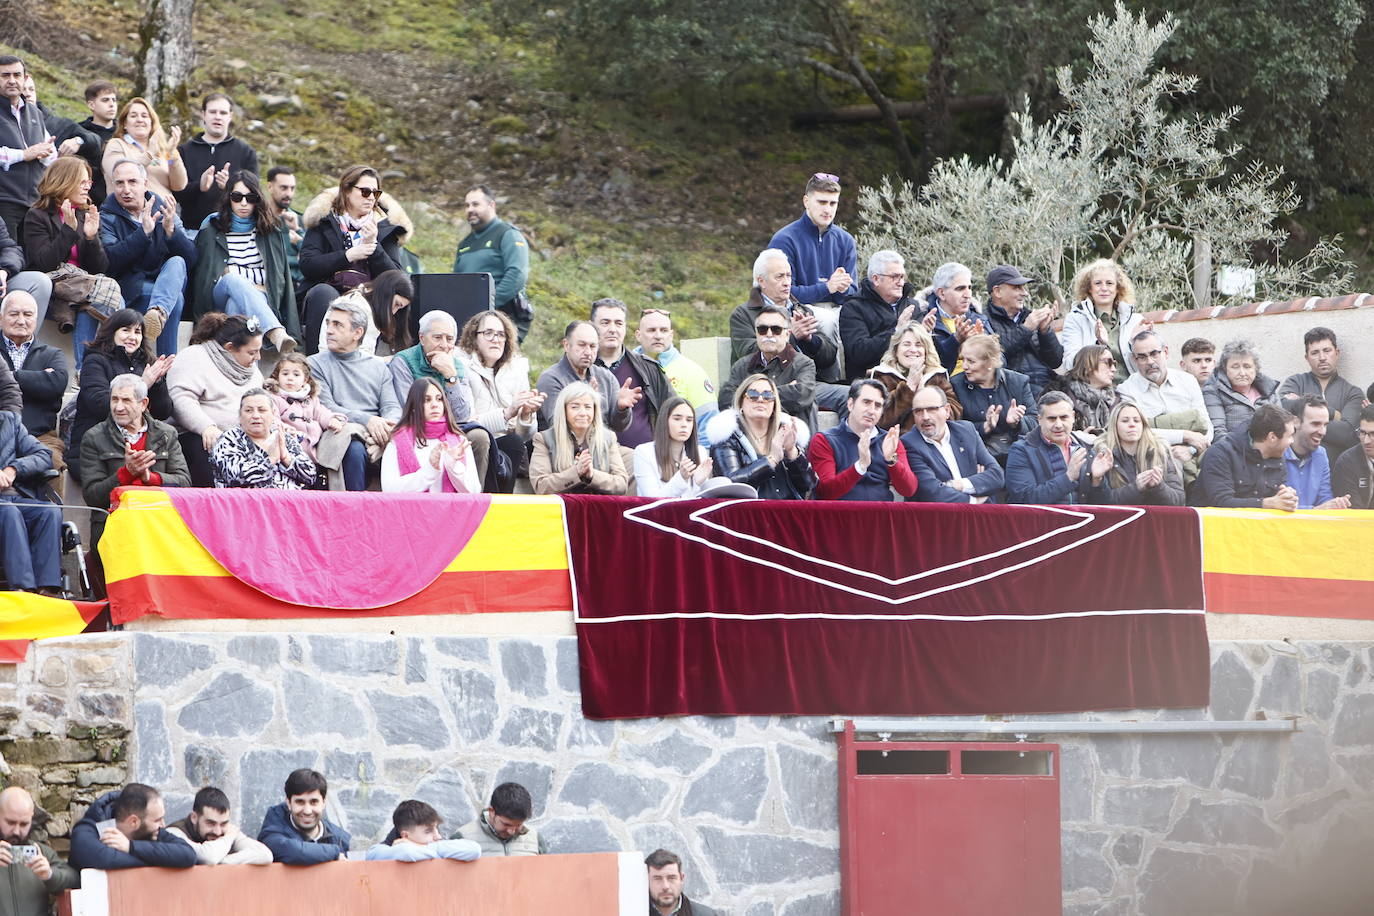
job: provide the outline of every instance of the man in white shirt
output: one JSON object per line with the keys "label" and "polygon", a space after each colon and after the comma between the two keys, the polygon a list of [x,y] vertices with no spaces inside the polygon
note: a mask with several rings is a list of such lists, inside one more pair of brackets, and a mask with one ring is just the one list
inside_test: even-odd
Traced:
{"label": "man in white shirt", "polygon": [[1182,369],[1168,367],[1169,348],[1154,331],[1142,331],[1132,339],[1130,357],[1137,371],[1116,387],[1119,394],[1134,401],[1160,437],[1171,447],[1174,457],[1184,465],[1185,478],[1190,481],[1196,476],[1197,461],[1212,441],[1213,429],[1196,377]]}

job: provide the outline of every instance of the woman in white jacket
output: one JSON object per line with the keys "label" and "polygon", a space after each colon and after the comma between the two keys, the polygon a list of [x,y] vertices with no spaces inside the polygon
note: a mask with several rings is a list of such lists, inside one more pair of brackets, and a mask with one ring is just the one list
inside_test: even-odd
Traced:
{"label": "woman in white jacket", "polygon": [[546,395],[530,386],[528,359],[519,353],[515,326],[501,311],[488,310],[473,316],[464,325],[458,345],[458,354],[465,368],[464,377],[471,394],[472,410],[470,420],[484,426],[494,437],[495,445],[509,456],[516,477],[527,473],[527,446],[536,430],[538,410]]}
{"label": "woman in white jacket", "polygon": [[1114,384],[1121,384],[1134,370],[1130,359],[1131,341],[1136,334],[1151,327],[1136,310],[1136,297],[1133,284],[1119,265],[1110,259],[1099,259],[1079,270],[1073,281],[1073,293],[1076,303],[1065,318],[1060,335],[1065,357],[1060,371],[1067,372],[1080,348],[1094,343],[1109,347],[1116,361]]}
{"label": "woman in white jacket", "polygon": [[433,379],[421,378],[412,384],[399,421],[382,456],[382,491],[387,492],[476,493],[482,491],[474,458],[442,389]]}
{"label": "woman in white jacket", "polygon": [[703,485],[712,477],[712,459],[699,453],[696,413],[689,402],[681,397],[672,397],[660,407],[652,440],[635,447],[633,454],[633,467],[637,496],[662,498],[697,497]]}

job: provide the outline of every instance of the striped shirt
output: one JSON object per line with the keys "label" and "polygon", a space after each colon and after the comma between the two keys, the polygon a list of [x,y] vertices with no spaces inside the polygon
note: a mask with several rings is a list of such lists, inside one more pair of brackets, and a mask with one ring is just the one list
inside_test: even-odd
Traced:
{"label": "striped shirt", "polygon": [[266,287],[265,262],[256,242],[255,232],[230,232],[225,235],[228,253],[227,262],[228,269],[246,278],[257,287]]}

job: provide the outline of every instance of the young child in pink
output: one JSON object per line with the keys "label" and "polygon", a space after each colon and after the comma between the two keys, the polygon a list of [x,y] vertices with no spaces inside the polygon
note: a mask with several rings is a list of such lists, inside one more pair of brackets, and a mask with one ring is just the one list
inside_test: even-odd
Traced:
{"label": "young child in pink", "polygon": [[305,357],[295,352],[282,355],[264,386],[271,396],[279,418],[300,433],[303,446],[311,458],[315,458],[316,448],[324,431],[341,429],[348,419],[343,415],[330,412],[318,398],[319,384],[314,379]]}

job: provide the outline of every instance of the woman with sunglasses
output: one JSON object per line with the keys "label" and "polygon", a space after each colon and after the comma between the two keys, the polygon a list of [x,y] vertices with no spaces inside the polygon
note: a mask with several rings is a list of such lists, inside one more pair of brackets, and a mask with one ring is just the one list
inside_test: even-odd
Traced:
{"label": "woman with sunglasses", "polygon": [[303,298],[305,348],[314,353],[324,318],[331,302],[339,295],[378,278],[387,270],[401,270],[399,228],[386,219],[385,212],[377,209],[381,192],[379,173],[368,165],[354,165],[344,171],[328,214],[308,229],[302,241],[299,256],[299,268],[308,286]]}
{"label": "woman with sunglasses", "polygon": [[270,196],[264,195],[256,174],[242,169],[230,177],[229,192],[222,196],[218,211],[205,219],[196,237],[197,258],[190,281],[191,310],[195,320],[212,311],[256,318],[268,342],[281,354],[294,350],[300,330],[284,237],[278,228],[278,212]]}
{"label": "woman with sunglasses", "polygon": [[711,445],[711,458],[717,474],[729,477],[733,482],[750,484],[764,499],[807,499],[815,488],[816,476],[806,456],[805,446],[809,437],[805,423],[783,413],[776,384],[763,373],[755,373],[744,379],[735,392],[733,408],[715,416],[707,423],[707,437]]}
{"label": "woman with sunglasses", "polygon": [[1107,430],[1108,416],[1121,399],[1114,385],[1117,362],[1111,350],[1106,345],[1089,345],[1078,349],[1070,369],[1063,378],[1049,383],[1049,387],[1061,389],[1073,399],[1075,414],[1075,430],[1087,434],[1081,438],[1086,444]]}

